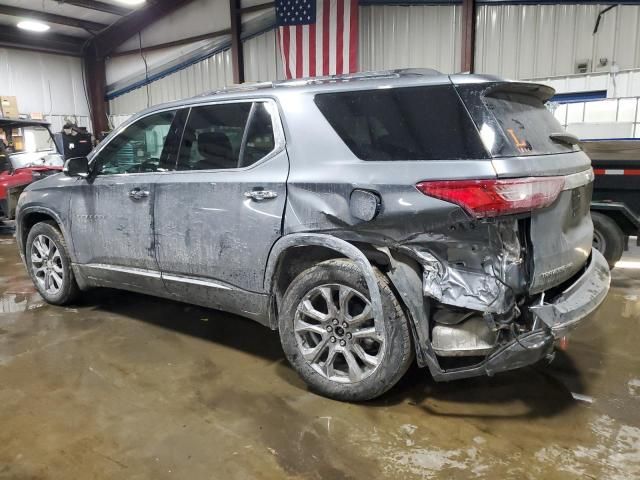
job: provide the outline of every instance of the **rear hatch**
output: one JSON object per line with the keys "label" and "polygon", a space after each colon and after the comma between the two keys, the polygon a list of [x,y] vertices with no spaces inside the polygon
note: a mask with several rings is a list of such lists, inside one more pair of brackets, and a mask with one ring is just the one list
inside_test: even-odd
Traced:
{"label": "rear hatch", "polygon": [[492,162],[499,178],[557,177],[562,187],[557,199],[549,207],[533,210],[530,217],[528,242],[530,278],[529,293],[537,293],[558,285],[569,279],[582,269],[591,252],[593,228],[589,212],[593,184],[589,158],[578,147],[576,139],[565,133],[561,125],[545,107],[545,103],[555,93],[552,88],[541,85],[512,82],[477,82],[468,80],[474,77],[452,76],[452,81],[475,123],[485,147],[492,157]]}

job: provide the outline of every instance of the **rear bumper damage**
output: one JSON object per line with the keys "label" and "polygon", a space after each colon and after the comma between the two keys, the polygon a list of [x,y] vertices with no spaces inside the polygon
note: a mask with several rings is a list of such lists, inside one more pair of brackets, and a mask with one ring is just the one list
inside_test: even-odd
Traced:
{"label": "rear bumper damage", "polygon": [[543,303],[529,308],[535,318],[539,319],[550,329],[554,336],[561,337],[592,313],[604,300],[608,292],[611,278],[609,268],[606,260],[598,250],[593,249],[590,261],[584,272],[577,281],[564,290],[559,296],[550,303]]}
{"label": "rear bumper damage", "polygon": [[[447,325],[435,324],[427,341],[423,342],[424,348],[423,363],[429,367],[435,380],[451,380],[498,373],[523,367],[553,356],[554,342],[591,315],[605,299],[610,286],[610,273],[605,259],[600,253],[594,250],[582,272],[563,290],[551,297],[549,292],[538,295],[527,304],[519,303],[512,315],[500,315],[506,309],[498,307],[515,301],[501,288],[487,288],[486,280],[478,281],[479,276],[471,276],[471,283],[468,276],[445,274],[446,268],[437,272],[432,261],[423,266],[423,292],[425,296],[445,305],[452,305],[466,309],[477,306],[470,299],[480,300],[484,306],[472,315],[467,328],[457,324]],[[475,355],[482,358],[475,365],[453,368],[441,368],[442,357],[462,357],[470,353],[464,353],[465,345],[477,348]],[[483,335],[479,326],[484,321],[494,329],[485,326],[486,331]],[[486,338],[502,338],[492,345]],[[446,335],[445,341],[437,335]],[[449,350],[442,347],[448,342]]]}

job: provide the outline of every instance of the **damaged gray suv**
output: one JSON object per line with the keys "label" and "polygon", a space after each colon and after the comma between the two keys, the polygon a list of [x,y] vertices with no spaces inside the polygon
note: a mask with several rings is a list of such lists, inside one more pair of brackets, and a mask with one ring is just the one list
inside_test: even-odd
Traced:
{"label": "damaged gray suv", "polygon": [[438,381],[493,374],[552,358],[555,341],[599,307],[608,292],[610,276],[606,260],[592,247],[593,229],[589,213],[593,176],[589,159],[544,107],[554,90],[542,85],[512,82],[489,76],[445,75],[433,71],[407,70],[248,86],[148,109],[113,132],[88,158],[68,159],[64,173],[30,185],[18,201],[17,236],[24,262],[40,294],[51,304],[66,305],[90,287],[111,287],[165,297],[239,314],[279,331],[286,358],[313,390],[334,399],[353,401],[375,398],[394,386],[414,360]]}

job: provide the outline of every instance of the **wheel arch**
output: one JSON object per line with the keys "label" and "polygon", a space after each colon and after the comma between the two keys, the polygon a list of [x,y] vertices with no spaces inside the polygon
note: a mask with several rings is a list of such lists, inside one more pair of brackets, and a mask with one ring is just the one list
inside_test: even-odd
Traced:
{"label": "wheel arch", "polygon": [[[16,224],[17,225],[16,236],[21,254],[25,254],[26,242],[29,232],[34,225],[41,222],[48,221],[54,222],[60,231],[68,246],[72,244],[69,241],[69,236],[60,217],[53,211],[44,207],[29,207],[20,211]],[[69,249],[68,255],[75,261],[72,249]]]}
{"label": "wheel arch", "polygon": [[277,306],[282,296],[295,276],[316,263],[333,258],[349,258],[359,267],[365,279],[371,298],[372,307],[376,318],[381,318],[383,314],[381,297],[371,261],[363,251],[353,244],[333,236],[325,234],[300,233],[287,235],[279,239],[272,248],[266,268],[264,281],[265,291],[271,294],[272,300],[269,323],[272,329],[277,329]]}

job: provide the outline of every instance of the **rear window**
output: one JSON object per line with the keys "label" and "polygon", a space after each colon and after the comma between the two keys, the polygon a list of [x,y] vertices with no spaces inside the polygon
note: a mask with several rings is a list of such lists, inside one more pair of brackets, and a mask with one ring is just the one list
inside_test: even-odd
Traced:
{"label": "rear window", "polygon": [[362,160],[383,161],[467,159],[488,158],[487,152],[484,148],[473,123],[454,89],[451,85],[397,88],[318,94],[315,98],[316,104],[329,123],[354,154]]}
{"label": "rear window", "polygon": [[470,111],[487,149],[495,157],[540,155],[564,153],[580,150],[578,147],[552,140],[551,135],[564,132],[563,127],[549,111],[545,105],[547,98],[553,94],[553,90],[545,86],[532,84],[512,83],[501,83],[490,85],[474,85],[458,87],[461,95]]}

